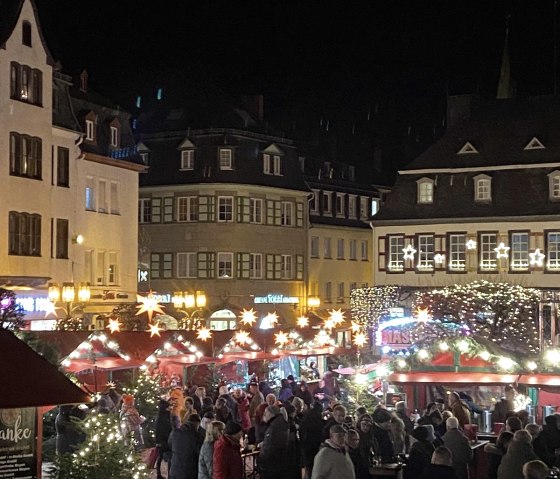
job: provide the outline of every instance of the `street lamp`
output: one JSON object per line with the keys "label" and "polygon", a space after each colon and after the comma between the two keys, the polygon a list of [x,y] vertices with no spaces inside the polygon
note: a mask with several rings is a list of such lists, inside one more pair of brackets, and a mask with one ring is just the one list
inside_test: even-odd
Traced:
{"label": "street lamp", "polygon": [[[81,324],[81,318],[73,318],[73,313],[79,310],[83,310],[85,303],[89,302],[91,297],[90,283],[82,282],[76,284],[71,282],[64,282],[61,287],[58,283],[49,283],[48,288],[48,297],[52,304],[52,312],[56,315],[56,309],[62,309],[65,316],[57,322],[57,329],[78,329]],[[60,302],[64,303],[66,306],[56,306]]]}
{"label": "street lamp", "polygon": [[199,329],[203,311],[207,303],[207,299],[204,291],[198,290],[194,292],[175,292],[172,298],[172,301],[176,311],[184,315],[180,322],[181,329],[186,329],[190,330]]}

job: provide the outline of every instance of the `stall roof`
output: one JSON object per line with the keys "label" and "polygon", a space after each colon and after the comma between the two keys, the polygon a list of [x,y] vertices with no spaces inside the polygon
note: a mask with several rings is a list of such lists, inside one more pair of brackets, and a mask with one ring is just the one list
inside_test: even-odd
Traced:
{"label": "stall roof", "polygon": [[560,386],[560,375],[554,374],[533,374],[531,375],[521,375],[519,378],[518,383],[527,385],[536,386]]}
{"label": "stall roof", "polygon": [[395,383],[450,383],[495,384],[509,384],[517,382],[518,375],[512,374],[502,374],[478,372],[417,372],[399,373],[395,372],[389,375],[388,380]]}
{"label": "stall roof", "polygon": [[[3,366],[0,373],[0,381],[2,385],[2,392],[0,396],[0,409],[42,406],[49,406],[63,404],[77,404],[91,402],[89,395],[76,386],[53,365],[19,339],[10,331],[0,330],[0,362]],[[23,375],[21,367],[26,367]]]}

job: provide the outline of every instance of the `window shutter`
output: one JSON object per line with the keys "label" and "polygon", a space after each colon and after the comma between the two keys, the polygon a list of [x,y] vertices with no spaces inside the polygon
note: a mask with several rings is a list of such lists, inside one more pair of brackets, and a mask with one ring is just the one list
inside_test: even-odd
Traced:
{"label": "window shutter", "polygon": [[304,274],[303,276],[304,270],[304,259],[303,255],[296,255],[296,279],[299,280],[303,280]]}
{"label": "window shutter", "polygon": [[274,255],[267,254],[266,257],[266,279],[270,279],[270,280],[274,279]]}
{"label": "window shutter", "polygon": [[203,252],[198,254],[198,278],[215,278],[215,253],[211,252]]}
{"label": "window shutter", "polygon": [[249,279],[250,275],[250,253],[237,253],[237,279]]}
{"label": "window shutter", "polygon": [[274,201],[274,224],[278,226],[282,225],[281,224],[282,208],[282,202],[278,201]]}
{"label": "window shutter", "polygon": [[296,202],[296,226],[299,227],[303,227],[304,213],[304,207],[303,203],[298,202],[297,204]]}
{"label": "window shutter", "polygon": [[214,221],[215,207],[215,198],[212,196],[198,196],[199,222],[210,222]]}
{"label": "window shutter", "polygon": [[282,255],[274,255],[274,279],[281,279],[282,275]]}
{"label": "window shutter", "polygon": [[174,198],[172,197],[164,197],[163,200],[163,212],[164,222],[166,223],[173,222],[173,208]]}
{"label": "window shutter", "polygon": [[267,200],[266,203],[266,224],[269,225],[273,225],[274,223],[274,206],[275,202],[272,200]]}
{"label": "window shutter", "polygon": [[162,202],[161,198],[152,198],[152,202],[151,200],[152,206],[152,217],[151,222],[154,223],[160,223],[162,218],[161,211],[162,207],[161,209]]}
{"label": "window shutter", "polygon": [[250,198],[246,197],[237,197],[237,222],[242,223],[250,223]]}

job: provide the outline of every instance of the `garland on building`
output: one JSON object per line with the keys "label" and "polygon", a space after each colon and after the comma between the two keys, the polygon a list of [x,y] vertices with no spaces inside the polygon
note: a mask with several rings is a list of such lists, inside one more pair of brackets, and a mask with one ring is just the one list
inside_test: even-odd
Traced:
{"label": "garland on building", "polygon": [[376,329],[381,316],[388,313],[390,308],[398,306],[400,292],[398,286],[381,286],[377,287],[356,289],[351,292],[351,303],[352,317],[355,322],[364,328],[371,328]]}
{"label": "garland on building", "polygon": [[23,320],[24,314],[22,309],[16,302],[16,296],[13,291],[0,288],[0,329],[19,330],[23,325]]}

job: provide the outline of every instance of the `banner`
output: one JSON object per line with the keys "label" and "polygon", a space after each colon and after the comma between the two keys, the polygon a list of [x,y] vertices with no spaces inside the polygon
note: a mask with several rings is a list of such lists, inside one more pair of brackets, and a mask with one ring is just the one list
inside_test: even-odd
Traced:
{"label": "banner", "polygon": [[0,479],[37,479],[36,435],[37,417],[36,408],[17,408],[13,409],[0,409]]}

